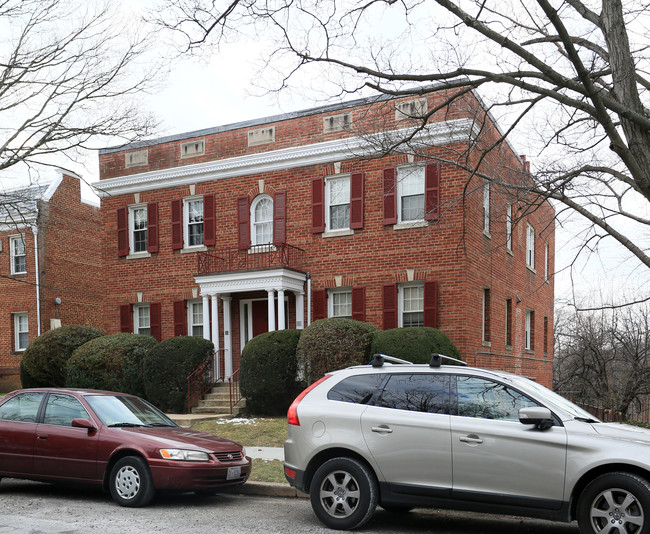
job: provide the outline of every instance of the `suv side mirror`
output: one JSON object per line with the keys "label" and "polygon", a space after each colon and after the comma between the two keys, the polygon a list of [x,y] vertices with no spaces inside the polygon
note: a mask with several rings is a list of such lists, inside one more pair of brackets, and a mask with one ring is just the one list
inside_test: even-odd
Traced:
{"label": "suv side mirror", "polygon": [[540,407],[530,407],[526,408],[519,409],[519,421],[523,424],[530,424],[534,425],[541,430],[545,430],[553,426],[554,422],[551,412],[548,408]]}

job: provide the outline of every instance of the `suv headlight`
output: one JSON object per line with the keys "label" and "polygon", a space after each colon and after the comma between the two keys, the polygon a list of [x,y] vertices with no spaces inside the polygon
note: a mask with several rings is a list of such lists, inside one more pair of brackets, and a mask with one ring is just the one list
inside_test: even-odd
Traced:
{"label": "suv headlight", "polygon": [[165,459],[172,460],[195,461],[209,461],[209,457],[207,453],[199,451],[176,449],[160,449],[161,456]]}

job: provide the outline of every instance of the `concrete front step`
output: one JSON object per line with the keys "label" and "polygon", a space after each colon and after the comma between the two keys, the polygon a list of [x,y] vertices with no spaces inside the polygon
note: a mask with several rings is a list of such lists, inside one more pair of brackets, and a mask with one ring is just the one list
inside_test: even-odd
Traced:
{"label": "concrete front step", "polygon": [[204,422],[213,421],[219,419],[231,418],[230,413],[216,414],[218,413],[196,414],[166,414],[180,426],[184,428],[188,428],[196,424]]}

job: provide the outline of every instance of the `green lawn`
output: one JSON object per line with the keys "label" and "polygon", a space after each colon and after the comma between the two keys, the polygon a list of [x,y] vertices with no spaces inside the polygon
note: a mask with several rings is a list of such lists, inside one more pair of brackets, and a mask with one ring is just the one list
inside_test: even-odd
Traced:
{"label": "green lawn", "polygon": [[[285,416],[280,418],[259,418],[223,420],[200,423],[191,428],[228,438],[241,443],[249,447],[282,447],[287,437],[287,420]],[[259,459],[254,459],[252,472],[250,477],[250,481],[266,482],[287,483],[284,474],[282,462],[278,460],[266,461]]]}

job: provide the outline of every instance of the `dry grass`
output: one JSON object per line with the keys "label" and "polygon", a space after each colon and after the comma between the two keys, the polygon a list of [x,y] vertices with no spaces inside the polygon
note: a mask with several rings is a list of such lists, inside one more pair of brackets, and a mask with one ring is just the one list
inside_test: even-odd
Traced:
{"label": "dry grass", "polygon": [[287,437],[287,421],[285,416],[281,418],[256,418],[244,419],[240,418],[219,420],[202,423],[193,426],[194,429],[224,437],[243,444],[248,447],[282,447]]}

